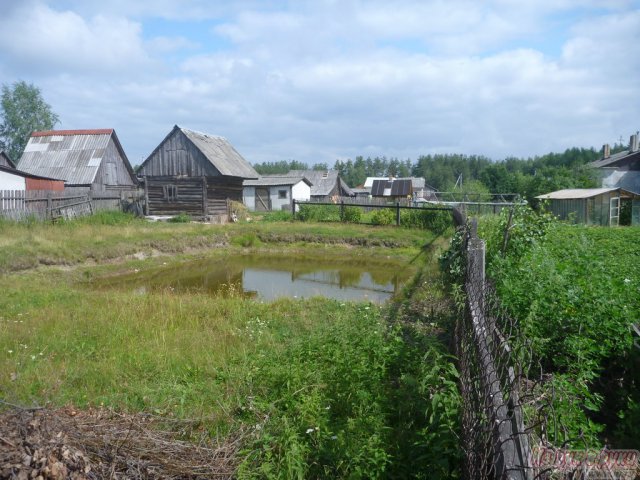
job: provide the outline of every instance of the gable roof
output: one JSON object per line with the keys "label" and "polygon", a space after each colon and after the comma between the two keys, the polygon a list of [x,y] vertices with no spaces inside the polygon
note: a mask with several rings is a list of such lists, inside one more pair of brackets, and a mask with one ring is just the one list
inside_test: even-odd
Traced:
{"label": "gable roof", "polygon": [[329,195],[338,183],[341,190],[348,196],[353,196],[354,194],[350,187],[340,178],[336,170],[292,170],[284,174],[271,175],[273,176],[284,177],[306,177],[311,183],[311,196],[324,196]]}
{"label": "gable roof", "polygon": [[226,138],[219,136],[212,135],[188,129],[174,125],[173,129],[166,136],[140,166],[141,172],[144,167],[154,156],[166,141],[178,131],[182,133],[202,154],[221,175],[251,179],[256,179],[260,176],[247,161],[240,155]]}
{"label": "gable roof", "polygon": [[624,196],[640,196],[639,194],[619,188],[593,188],[589,189],[564,189],[537,196],[534,198],[541,199],[560,199],[558,200],[566,199],[582,199],[594,197],[608,192],[619,191]]}
{"label": "gable roof", "polygon": [[16,166],[6,153],[4,150],[0,151],[0,166],[3,166],[14,169],[16,168]]}
{"label": "gable roof", "polygon": [[630,162],[636,161],[640,162],[640,150],[633,152],[629,150],[625,150],[611,155],[607,158],[603,158],[588,164],[591,167],[596,168],[615,167],[622,166]]}
{"label": "gable roof", "polygon": [[243,186],[292,186],[302,181],[311,187],[311,182],[307,178],[303,177],[285,177],[269,176],[265,176],[255,180],[253,179],[243,181]]}
{"label": "gable roof", "polygon": [[64,130],[33,132],[29,140],[19,163],[20,169],[28,173],[45,177],[63,179],[68,185],[87,185],[93,183],[109,143],[112,139],[134,183],[135,175],[113,128],[112,129]]}

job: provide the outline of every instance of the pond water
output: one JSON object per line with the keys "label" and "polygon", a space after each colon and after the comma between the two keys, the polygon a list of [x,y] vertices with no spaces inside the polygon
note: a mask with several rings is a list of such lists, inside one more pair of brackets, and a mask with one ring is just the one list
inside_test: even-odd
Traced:
{"label": "pond water", "polygon": [[305,298],[320,296],[346,301],[370,301],[376,303],[383,303],[392,297],[412,275],[413,269],[399,262],[343,258],[336,259],[308,258],[303,259],[281,255],[244,255],[224,259],[191,261],[176,265],[129,273],[99,280],[98,287],[132,289],[141,294],[153,291],[169,290],[176,292],[203,292],[215,295],[237,293],[269,301],[282,297]]}

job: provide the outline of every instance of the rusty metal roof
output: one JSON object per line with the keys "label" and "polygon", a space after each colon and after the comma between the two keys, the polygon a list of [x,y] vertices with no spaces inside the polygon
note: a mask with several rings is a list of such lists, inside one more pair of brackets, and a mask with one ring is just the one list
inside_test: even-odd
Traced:
{"label": "rusty metal roof", "polygon": [[108,145],[112,138],[131,176],[135,178],[131,166],[113,129],[97,129],[95,130],[68,130],[33,132],[26,146],[19,163],[20,170],[35,175],[64,180],[67,185],[88,185],[93,183]]}
{"label": "rusty metal roof", "polygon": [[238,177],[250,179],[256,179],[260,176],[247,161],[239,154],[226,138],[207,134],[176,126],[175,128],[179,128],[187,137],[203,154],[222,175]]}

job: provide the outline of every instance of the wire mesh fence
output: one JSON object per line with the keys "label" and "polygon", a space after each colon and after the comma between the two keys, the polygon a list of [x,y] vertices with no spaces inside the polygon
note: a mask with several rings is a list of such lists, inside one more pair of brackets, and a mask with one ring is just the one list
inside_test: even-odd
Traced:
{"label": "wire mesh fence", "polygon": [[464,223],[460,253],[465,267],[463,288],[464,314],[459,316],[455,329],[455,346],[460,376],[460,388],[463,401],[461,443],[464,453],[463,476],[468,479],[502,479],[527,480],[552,478],[571,479],[634,479],[638,477],[638,450],[615,450],[590,448],[582,438],[569,438],[562,419],[555,412],[551,373],[544,372],[529,341],[512,318],[504,310],[494,289],[485,277],[485,242],[478,237],[476,221]]}

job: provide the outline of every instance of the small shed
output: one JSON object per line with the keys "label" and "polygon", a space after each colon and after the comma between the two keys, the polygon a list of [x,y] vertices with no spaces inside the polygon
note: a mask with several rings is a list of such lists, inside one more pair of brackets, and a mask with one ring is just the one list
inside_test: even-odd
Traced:
{"label": "small shed", "polygon": [[4,167],[14,169],[17,167],[15,165],[6,153],[5,151],[0,151],[0,167]]}
{"label": "small shed", "polygon": [[311,200],[331,202],[334,197],[353,197],[354,193],[350,187],[343,181],[336,170],[292,170],[285,174],[272,175],[272,177],[306,178],[311,184]]}
{"label": "small shed", "polygon": [[256,179],[260,177],[252,167],[225,138],[194,131],[176,125],[141,165],[138,174],[144,181],[147,215],[172,215],[184,213],[194,216],[206,217],[211,216],[224,217],[228,216],[228,200],[243,202],[243,181],[247,179]]}
{"label": "small shed", "polygon": [[604,226],[616,226],[620,224],[620,219],[623,208],[629,208],[631,212],[631,225],[640,225],[640,194],[619,188],[594,188],[590,189],[565,189],[537,196],[537,199],[549,201],[549,210],[561,220],[569,220],[575,223]]}
{"label": "small shed", "polygon": [[244,203],[250,211],[263,211],[278,210],[290,208],[292,204],[292,200],[301,201],[309,201],[311,192],[311,183],[306,177],[278,177],[264,176],[256,180],[245,180],[243,184],[243,193]]}
{"label": "small shed", "polygon": [[64,130],[33,132],[18,163],[19,169],[33,175],[64,180],[66,188],[72,188],[77,191],[89,191],[93,192],[118,191],[135,189],[137,185],[136,177],[116,134],[113,129],[96,129],[92,130]]}

